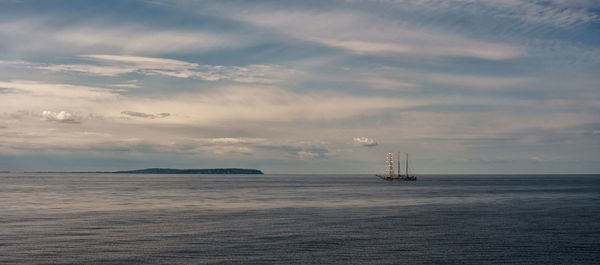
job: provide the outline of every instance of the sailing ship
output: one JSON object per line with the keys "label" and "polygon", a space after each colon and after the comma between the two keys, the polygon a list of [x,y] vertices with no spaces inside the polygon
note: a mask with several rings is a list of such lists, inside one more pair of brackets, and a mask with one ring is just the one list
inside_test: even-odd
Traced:
{"label": "sailing ship", "polygon": [[396,180],[415,181],[417,177],[413,175],[409,175],[408,168],[409,168],[408,163],[408,152],[406,155],[405,174],[401,174],[400,159],[400,152],[398,152],[397,169],[397,174],[394,174],[393,161],[393,152],[392,154],[391,152],[387,154],[386,159],[386,163],[387,173],[389,174],[382,175],[376,174],[376,176],[382,179],[387,180]]}

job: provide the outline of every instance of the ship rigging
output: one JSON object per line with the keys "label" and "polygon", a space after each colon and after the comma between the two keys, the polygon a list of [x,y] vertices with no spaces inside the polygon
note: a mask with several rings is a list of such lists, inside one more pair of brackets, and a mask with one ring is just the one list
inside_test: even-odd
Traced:
{"label": "ship rigging", "polygon": [[382,179],[387,180],[396,180],[415,181],[417,177],[413,175],[409,175],[408,168],[409,168],[408,159],[408,152],[406,155],[405,174],[401,174],[400,160],[401,156],[399,151],[398,153],[397,160],[397,174],[395,174],[394,169],[393,153],[389,152],[386,157],[386,164],[387,174],[383,175],[376,174],[376,176]]}

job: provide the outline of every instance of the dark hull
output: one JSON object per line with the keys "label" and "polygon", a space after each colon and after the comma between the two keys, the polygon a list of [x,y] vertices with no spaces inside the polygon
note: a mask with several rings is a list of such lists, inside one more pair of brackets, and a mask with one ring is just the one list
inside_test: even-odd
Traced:
{"label": "dark hull", "polygon": [[395,180],[402,181],[416,181],[416,176],[405,176],[397,175],[399,176],[381,175],[375,175],[378,177],[384,180],[388,180],[391,181]]}

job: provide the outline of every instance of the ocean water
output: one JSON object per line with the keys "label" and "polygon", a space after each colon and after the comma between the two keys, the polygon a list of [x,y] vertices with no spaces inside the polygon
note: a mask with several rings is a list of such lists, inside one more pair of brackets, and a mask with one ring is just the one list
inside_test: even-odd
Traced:
{"label": "ocean water", "polygon": [[600,264],[600,175],[421,176],[417,182],[387,182],[370,175],[123,175],[101,174],[0,174],[0,264],[333,264]]}

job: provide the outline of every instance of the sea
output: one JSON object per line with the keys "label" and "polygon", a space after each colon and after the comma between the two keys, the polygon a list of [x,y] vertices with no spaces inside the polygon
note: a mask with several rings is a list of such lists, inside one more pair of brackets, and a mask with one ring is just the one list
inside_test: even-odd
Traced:
{"label": "sea", "polygon": [[191,175],[37,173],[0,173],[0,264],[600,264],[600,175],[421,175],[417,181],[385,181],[371,175]]}

